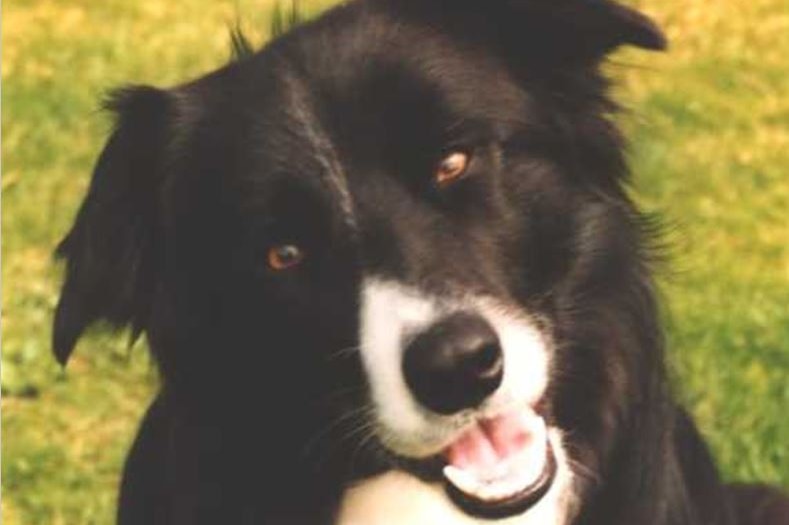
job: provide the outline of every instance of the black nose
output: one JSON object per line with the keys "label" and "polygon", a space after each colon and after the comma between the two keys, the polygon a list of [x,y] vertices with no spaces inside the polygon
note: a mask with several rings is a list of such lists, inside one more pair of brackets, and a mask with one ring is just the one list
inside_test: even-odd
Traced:
{"label": "black nose", "polygon": [[503,359],[498,337],[490,325],[480,317],[465,313],[459,313],[442,320],[414,338],[405,350],[403,368],[406,381],[413,394],[421,404],[435,412],[448,415],[480,404],[501,384],[503,373]]}

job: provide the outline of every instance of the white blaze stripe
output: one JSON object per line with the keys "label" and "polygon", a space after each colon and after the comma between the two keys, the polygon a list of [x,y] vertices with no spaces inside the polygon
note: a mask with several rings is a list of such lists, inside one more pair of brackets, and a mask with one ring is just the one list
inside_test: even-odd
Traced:
{"label": "white blaze stripe", "polygon": [[[426,423],[426,417],[407,387],[402,371],[402,344],[407,336],[425,328],[437,317],[433,304],[409,290],[394,283],[368,279],[363,285],[360,340],[361,356],[371,389],[371,393],[381,431],[385,432],[383,439],[400,435],[417,437]],[[393,446],[407,446],[406,443],[386,443]],[[415,449],[401,452],[419,453]]]}

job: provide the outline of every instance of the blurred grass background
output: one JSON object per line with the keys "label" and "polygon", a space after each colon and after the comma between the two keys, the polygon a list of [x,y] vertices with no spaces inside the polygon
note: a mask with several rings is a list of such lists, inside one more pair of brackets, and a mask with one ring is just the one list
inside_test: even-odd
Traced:
{"label": "blurred grass background", "polygon": [[[179,3],[156,0],[18,0],[3,2],[2,115],[3,206],[2,211],[3,348],[2,363],[2,522],[7,525],[112,524],[118,475],[139,418],[156,384],[156,374],[142,348],[128,351],[123,338],[96,333],[81,344],[66,373],[59,369],[50,355],[50,323],[60,274],[50,255],[72,220],[110,123],[96,108],[104,90],[128,82],[166,86],[198,75],[222,64],[229,56],[228,26],[238,18],[257,44],[266,40],[273,0],[191,0]],[[671,53],[659,56],[625,50],[614,58],[609,70],[621,83],[617,94],[631,110],[622,120],[631,137],[636,197],[647,210],[663,215],[672,249],[662,280],[676,389],[691,408],[712,445],[727,479],[771,481],[789,487],[789,108],[789,9],[784,0],[640,0],[633,2],[664,24],[672,42]],[[332,3],[328,0],[302,0],[308,13]]]}

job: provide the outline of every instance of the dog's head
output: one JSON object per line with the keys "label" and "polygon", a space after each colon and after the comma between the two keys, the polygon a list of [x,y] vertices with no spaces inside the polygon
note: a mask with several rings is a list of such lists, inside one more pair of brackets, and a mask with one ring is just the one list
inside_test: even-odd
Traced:
{"label": "dog's head", "polygon": [[540,500],[559,477],[571,478],[573,460],[586,471],[602,469],[615,444],[615,428],[627,424],[627,405],[643,393],[639,354],[652,332],[638,325],[651,309],[638,217],[622,189],[626,171],[600,64],[607,53],[625,43],[655,50],[665,46],[661,33],[643,16],[607,0],[368,0],[349,4],[282,37],[263,50],[196,81],[168,90],[140,87],[117,92],[111,102],[118,124],[98,163],[87,198],[59,252],[67,261],[67,274],[55,322],[55,351],[64,363],[84,329],[98,319],[146,333],[171,395],[198,412],[240,413],[248,426],[263,429],[288,416],[290,429],[266,434],[278,450],[305,450],[329,440],[338,463],[375,448],[370,457],[428,476],[442,476],[458,504],[468,512],[499,516],[519,512]]}

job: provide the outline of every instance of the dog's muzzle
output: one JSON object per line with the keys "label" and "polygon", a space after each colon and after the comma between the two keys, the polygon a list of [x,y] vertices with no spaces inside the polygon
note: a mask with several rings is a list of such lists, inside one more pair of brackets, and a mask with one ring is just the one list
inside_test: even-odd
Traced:
{"label": "dog's muzzle", "polygon": [[[492,517],[503,516],[526,509],[538,501],[549,489],[556,473],[556,463],[544,419],[528,406],[492,416],[478,418],[455,438],[441,453],[444,463],[443,474],[450,496],[470,513]],[[478,408],[494,394],[502,382],[505,363],[499,339],[493,327],[482,317],[467,312],[459,312],[438,321],[411,339],[405,350],[403,358],[403,373],[411,393],[420,404],[434,413],[449,416]]]}

